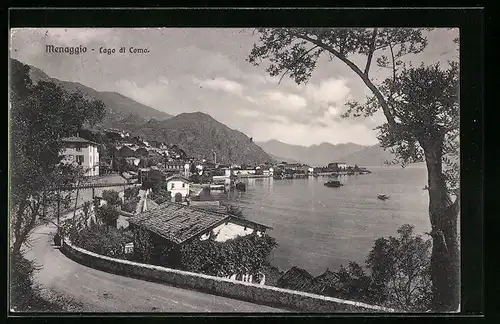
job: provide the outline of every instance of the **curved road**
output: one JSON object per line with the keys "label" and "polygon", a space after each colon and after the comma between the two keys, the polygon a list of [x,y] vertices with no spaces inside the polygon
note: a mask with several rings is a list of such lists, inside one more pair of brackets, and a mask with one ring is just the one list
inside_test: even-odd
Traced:
{"label": "curved road", "polygon": [[84,311],[93,312],[285,312],[283,310],[218,296],[187,290],[165,285],[112,274],[90,268],[75,262],[66,257],[57,249],[53,248],[52,235],[55,231],[55,225],[39,227],[32,236],[32,247],[26,255],[28,259],[34,260],[43,267],[36,275],[37,281],[43,286],[64,296],[70,297],[84,305]]}

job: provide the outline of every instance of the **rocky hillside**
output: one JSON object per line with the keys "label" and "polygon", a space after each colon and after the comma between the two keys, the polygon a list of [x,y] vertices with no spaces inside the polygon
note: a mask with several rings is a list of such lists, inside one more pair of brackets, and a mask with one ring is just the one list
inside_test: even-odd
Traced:
{"label": "rocky hillside", "polygon": [[213,152],[216,153],[217,162],[226,163],[236,163],[240,164],[249,163],[262,163],[272,161],[271,157],[248,137],[244,134],[236,130],[230,128],[206,114],[199,112],[194,113],[182,113],[170,119],[161,121],[152,119],[140,127],[139,131],[143,137],[152,140],[164,141],[170,144],[176,144],[181,148],[190,156],[198,158],[205,158],[208,160],[213,160]]}
{"label": "rocky hillside", "polygon": [[[137,102],[127,97],[115,92],[101,92],[76,82],[65,81],[50,77],[43,71],[33,66],[28,65],[30,68],[30,76],[33,82],[44,81],[50,81],[60,85],[66,90],[71,92],[77,90],[82,91],[84,95],[94,98],[101,101],[106,105],[107,111],[103,127],[112,127],[116,125],[118,121],[131,115],[139,116],[146,120],[153,118],[160,120],[164,120],[172,117],[172,116],[164,112],[155,109]],[[25,64],[14,59],[13,58],[11,64]]]}

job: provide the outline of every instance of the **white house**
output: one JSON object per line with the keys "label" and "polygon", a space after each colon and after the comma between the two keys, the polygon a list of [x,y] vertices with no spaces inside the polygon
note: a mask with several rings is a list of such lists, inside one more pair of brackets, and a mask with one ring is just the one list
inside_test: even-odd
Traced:
{"label": "white house", "polygon": [[64,146],[63,150],[60,154],[63,156],[62,163],[75,163],[81,166],[85,171],[85,176],[99,176],[99,159],[98,144],[80,137],[68,137],[62,139]]}
{"label": "white house", "polygon": [[167,190],[171,192],[171,196],[174,201],[176,196],[176,195],[180,194],[182,198],[184,198],[188,195],[189,195],[190,184],[189,180],[182,176],[178,175],[175,175],[170,177],[166,178]]}

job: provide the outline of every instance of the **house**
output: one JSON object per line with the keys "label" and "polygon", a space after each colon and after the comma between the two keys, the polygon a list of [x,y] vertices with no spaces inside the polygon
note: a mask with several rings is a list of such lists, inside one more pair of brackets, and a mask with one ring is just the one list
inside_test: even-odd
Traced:
{"label": "house", "polygon": [[347,164],[343,162],[331,162],[333,163],[329,163],[328,166],[329,169],[338,170],[345,170],[347,168]]}
{"label": "house", "polygon": [[181,161],[176,161],[175,160],[171,161],[165,162],[165,171],[172,171],[181,172],[184,170],[185,166],[185,162]]}
{"label": "house", "polygon": [[235,217],[226,213],[222,213],[180,204],[167,202],[153,209],[129,218],[130,229],[141,229],[150,233],[152,246],[151,253],[151,260],[153,263],[161,261],[162,264],[172,267],[177,267],[180,263],[180,248],[193,240],[206,240],[211,238],[219,242],[223,242],[241,236],[245,236],[254,233],[257,235],[261,235],[271,227],[251,221]]}
{"label": "house", "polygon": [[75,136],[77,137],[67,137],[62,139],[64,147],[61,153],[63,157],[61,163],[75,163],[81,166],[85,171],[85,176],[99,176],[99,159],[98,144],[83,138]]}
{"label": "house", "polygon": [[174,175],[167,178],[166,177],[167,190],[171,192],[171,196],[173,200],[174,199],[178,201],[178,197],[185,198],[189,193],[190,184],[189,180],[184,177],[178,175]]}

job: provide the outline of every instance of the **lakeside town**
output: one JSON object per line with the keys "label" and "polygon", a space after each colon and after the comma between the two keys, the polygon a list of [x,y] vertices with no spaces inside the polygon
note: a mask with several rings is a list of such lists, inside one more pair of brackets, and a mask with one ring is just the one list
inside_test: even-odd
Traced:
{"label": "lakeside town", "polygon": [[[131,30],[129,34],[119,29],[99,32],[138,43],[149,35],[151,47],[136,56],[128,71],[115,62],[128,63],[124,51],[101,53],[93,29],[77,31],[47,30],[44,35],[59,49],[63,37],[93,42],[79,46],[89,51],[44,51],[46,62],[27,52],[26,41],[44,37],[41,30],[18,30],[10,66],[9,138],[10,162],[10,236],[10,312],[42,311],[219,312],[410,312],[453,311],[457,305],[458,278],[459,144],[458,64],[454,55],[459,38],[451,30],[403,29],[263,29],[241,31],[241,37],[228,30]],[[402,60],[403,55],[418,56],[427,45],[427,37],[437,35],[447,42],[447,67],[438,63],[414,65]],[[347,76],[316,68],[317,78],[308,82],[322,52],[349,70]],[[206,39],[209,64],[200,64],[201,48],[184,43],[187,34]],[[347,57],[360,54],[368,56],[364,71]],[[337,42],[345,35],[357,40],[351,49]],[[70,58],[61,65],[57,59],[80,57],[84,70]],[[373,64],[393,70],[389,75],[369,67]],[[232,46],[212,48],[226,38]],[[178,41],[170,42],[178,51],[164,46],[170,37]],[[364,99],[366,85],[372,94]]]}

